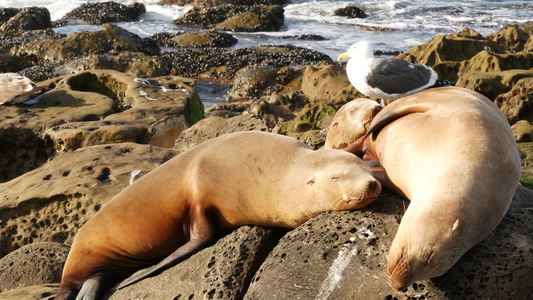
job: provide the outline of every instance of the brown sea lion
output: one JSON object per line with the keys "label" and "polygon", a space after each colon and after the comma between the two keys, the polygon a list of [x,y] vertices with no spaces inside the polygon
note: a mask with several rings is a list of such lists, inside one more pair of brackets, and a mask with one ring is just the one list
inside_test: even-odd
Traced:
{"label": "brown sea lion", "polygon": [[380,184],[372,176],[370,170],[363,161],[349,153],[337,150],[312,150],[297,140],[284,136],[261,132],[239,132],[222,136],[201,144],[183,153],[155,169],[126,188],[111,200],[79,230],[69,253],[56,299],[72,299],[78,294],[86,299],[94,299],[105,289],[125,278],[140,268],[158,264],[123,283],[122,287],[138,281],[181,261],[210,244],[217,233],[229,231],[243,225],[295,228],[310,218],[322,212],[334,210],[350,210],[362,208],[377,198],[381,190]]}
{"label": "brown sea lion", "polygon": [[507,212],[521,173],[520,157],[509,123],[495,104],[480,94],[466,89],[454,87],[444,87],[424,91],[398,100],[390,104],[376,115],[365,137],[348,146],[349,151],[358,152],[367,160],[378,159],[383,171],[376,176],[384,186],[412,200],[404,215],[391,247],[388,258],[388,269],[391,287],[396,290],[402,290],[417,281],[439,276],[449,270],[463,254],[493,231]]}
{"label": "brown sea lion", "polygon": [[342,106],[335,114],[329,127],[326,140],[324,147],[326,149],[343,149],[353,142],[365,135],[373,119],[382,107],[380,104],[372,100],[364,98],[360,98],[351,101]]}

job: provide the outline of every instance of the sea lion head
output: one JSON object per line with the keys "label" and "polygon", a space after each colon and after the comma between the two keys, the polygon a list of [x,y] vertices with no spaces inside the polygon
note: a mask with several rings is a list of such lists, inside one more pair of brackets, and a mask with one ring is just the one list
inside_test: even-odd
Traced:
{"label": "sea lion head", "polygon": [[[388,255],[388,269],[390,286],[397,291],[402,291],[417,281],[440,276],[447,272],[468,249],[468,242],[463,239],[465,226],[464,219],[452,218],[447,214],[440,210],[428,211],[424,214],[409,214],[409,208],[403,218]],[[421,223],[409,221],[423,218],[430,221],[422,225],[414,226]]]}
{"label": "sea lion head", "polygon": [[364,98],[360,98],[351,101],[342,106],[337,112],[333,118],[329,128],[325,144],[325,149],[342,149],[361,137],[365,135],[373,119],[382,108],[380,104],[373,100]]}
{"label": "sea lion head", "polygon": [[352,210],[362,208],[377,199],[381,191],[381,184],[373,177],[371,168],[364,162],[354,155],[340,150],[325,149],[315,151],[302,158],[306,165],[301,165],[306,169],[304,177],[306,188],[312,196],[310,201],[317,201],[326,206],[325,210]]}

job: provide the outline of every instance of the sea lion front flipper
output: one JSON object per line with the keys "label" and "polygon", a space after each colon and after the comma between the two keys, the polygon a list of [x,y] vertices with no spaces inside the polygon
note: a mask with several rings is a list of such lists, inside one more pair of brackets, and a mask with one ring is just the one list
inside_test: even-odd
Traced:
{"label": "sea lion front flipper", "polygon": [[118,289],[120,289],[149,277],[162,271],[184,260],[205,247],[213,240],[215,231],[215,223],[214,219],[204,214],[196,214],[196,216],[191,217],[190,234],[190,240],[160,262],[152,267],[133,276],[118,286]]}

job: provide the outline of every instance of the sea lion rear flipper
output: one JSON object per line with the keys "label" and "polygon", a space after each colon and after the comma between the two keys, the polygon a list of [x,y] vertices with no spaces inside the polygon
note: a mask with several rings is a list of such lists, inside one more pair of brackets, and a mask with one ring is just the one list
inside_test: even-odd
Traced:
{"label": "sea lion rear flipper", "polygon": [[365,138],[371,134],[375,132],[377,134],[382,128],[396,120],[402,117],[412,113],[423,113],[428,111],[431,107],[426,103],[414,103],[406,105],[400,104],[401,99],[385,107],[373,120],[369,128],[364,137]]}
{"label": "sea lion rear flipper", "polygon": [[195,217],[191,217],[190,240],[160,262],[152,267],[133,276],[118,286],[118,289],[120,289],[149,277],[162,271],[186,259],[195,253],[207,246],[213,239],[215,230],[214,225],[215,223],[213,219],[203,215],[202,216],[196,215]]}

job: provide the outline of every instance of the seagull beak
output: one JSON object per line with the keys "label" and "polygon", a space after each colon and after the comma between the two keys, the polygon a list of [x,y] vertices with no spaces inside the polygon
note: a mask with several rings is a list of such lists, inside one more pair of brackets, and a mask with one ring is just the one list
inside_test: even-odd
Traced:
{"label": "seagull beak", "polygon": [[340,61],[346,59],[348,56],[349,58],[349,53],[347,52],[342,54],[338,57],[339,62]]}

